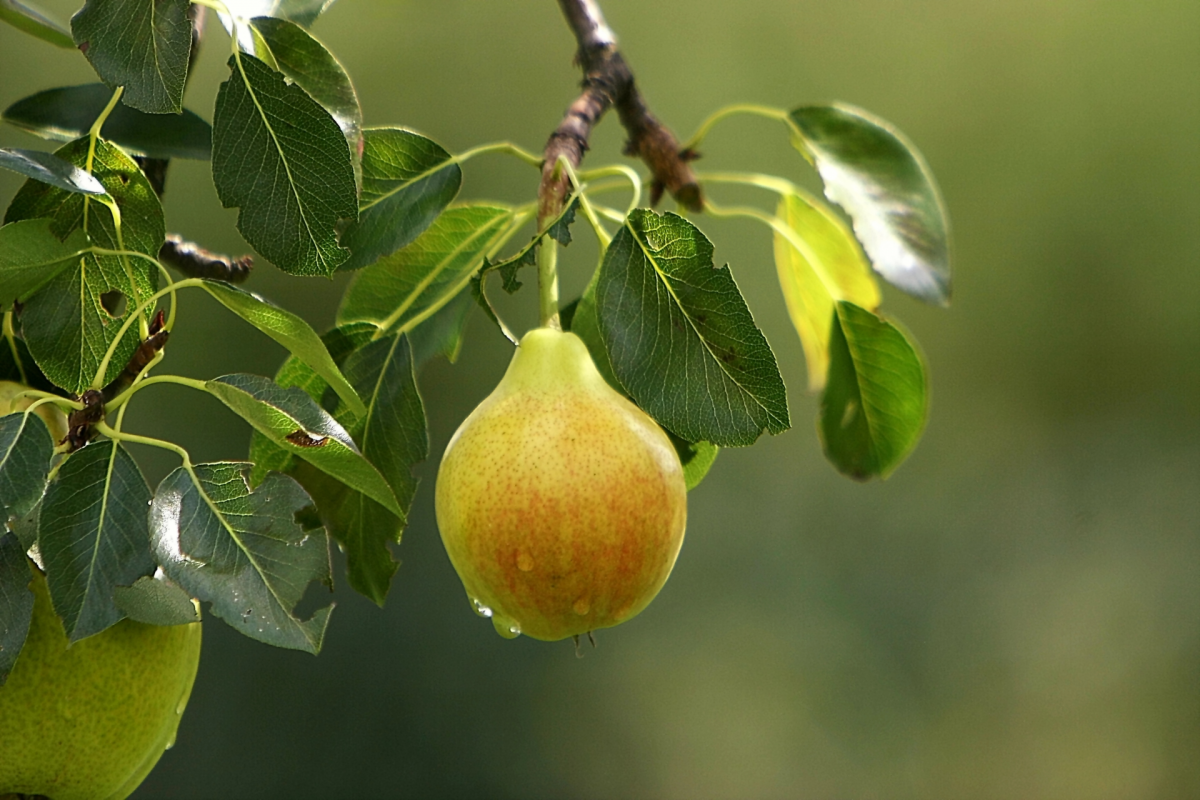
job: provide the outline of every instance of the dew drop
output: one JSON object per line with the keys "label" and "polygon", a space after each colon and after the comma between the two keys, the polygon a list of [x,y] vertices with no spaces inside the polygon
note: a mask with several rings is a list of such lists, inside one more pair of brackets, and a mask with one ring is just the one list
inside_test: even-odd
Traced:
{"label": "dew drop", "polygon": [[472,598],[471,601],[475,613],[480,616],[486,618],[490,618],[493,616],[493,612],[491,608],[485,605],[478,598]]}
{"label": "dew drop", "polygon": [[496,614],[492,619],[495,630],[498,634],[507,639],[511,639],[515,638],[521,634],[521,629],[518,623],[508,618]]}
{"label": "dew drop", "polygon": [[581,597],[573,604],[573,610],[577,615],[584,616],[588,614],[590,610],[590,603],[587,597]]}
{"label": "dew drop", "polygon": [[517,565],[519,570],[523,572],[528,572],[532,570],[534,566],[534,559],[527,553],[519,553],[517,560]]}
{"label": "dew drop", "polygon": [[173,732],[165,745],[164,750],[168,750],[172,749],[175,745],[176,741],[176,734]]}

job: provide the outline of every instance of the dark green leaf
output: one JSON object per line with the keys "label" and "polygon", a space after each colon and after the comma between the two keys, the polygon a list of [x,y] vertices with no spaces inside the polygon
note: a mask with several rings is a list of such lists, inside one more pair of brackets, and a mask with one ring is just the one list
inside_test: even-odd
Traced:
{"label": "dark green leaf", "polygon": [[306,532],[296,520],[297,514],[312,504],[310,498],[292,478],[273,473],[253,492],[246,481],[249,463],[214,463],[195,466],[196,483],[184,468],[176,469],[159,484],[149,513],[154,552],[168,577],[189,594],[211,604],[212,612],[243,634],[272,645],[315,653],[320,650],[332,605],[317,610],[307,622],[295,616],[295,607],[312,581],[331,583],[328,544],[323,532]]}
{"label": "dark green leaf", "polygon": [[573,197],[556,218],[544,229],[534,235],[528,244],[515,254],[506,259],[493,263],[486,258],[481,271],[485,273],[494,270],[499,272],[502,278],[502,288],[509,294],[515,293],[523,284],[517,277],[519,270],[524,267],[537,266],[537,249],[545,237],[549,236],[565,246],[571,242],[569,227],[573,222],[578,201],[578,197]]}
{"label": "dark green leaf", "polygon": [[207,381],[206,389],[273,442],[349,486],[365,493],[403,519],[404,514],[383,476],[365,459],[343,427],[302,390],[294,387],[286,389],[261,376],[234,374]]}
{"label": "dark green leaf", "polygon": [[238,229],[259,252],[287,273],[330,276],[350,254],[338,245],[337,230],[339,223],[357,218],[357,191],[350,151],[335,119],[300,87],[247,53],[230,57],[231,76],[219,89],[214,115],[212,164],[214,181],[223,206],[240,208]]}
{"label": "dark green leaf", "polygon": [[930,171],[917,149],[889,124],[851,106],[802,106],[790,114],[802,137],[798,145],[813,161],[824,183],[826,197],[843,208],[852,219],[856,235],[879,275],[902,290],[927,302],[946,304],[950,300],[951,286],[948,223],[941,197]]}
{"label": "dark green leaf", "polygon": [[595,294],[599,330],[614,373],[631,397],[664,427],[687,441],[707,441],[724,446],[749,445],[765,430],[775,434],[789,428],[786,394],[772,351],[758,329],[727,267],[713,268],[711,243],[690,222],[674,214],[659,215],[641,208],[633,212],[610,244],[599,272]]}
{"label": "dark green leaf", "polygon": [[[125,317],[134,311],[138,298],[147,299],[157,286],[158,273],[146,259],[89,254],[51,280],[28,301],[22,313],[23,334],[31,353],[46,376],[61,388],[78,393],[89,387],[107,348],[115,338]],[[156,194],[136,164],[125,153],[103,141],[97,141],[92,171],[121,210],[122,233],[119,239],[110,210],[92,198],[28,180],[11,203],[6,215],[7,222],[39,218],[51,218],[51,231],[64,240],[76,229],[83,229],[97,248],[132,250],[154,258],[165,239],[164,217]],[[106,384],[120,372],[139,343],[137,327],[132,325],[118,347],[101,382]],[[87,163],[88,139],[81,139],[64,146],[56,154],[79,167]],[[112,316],[101,303],[103,294],[114,291],[122,293],[128,301],[121,316]]]}
{"label": "dark green leaf", "polygon": [[708,442],[688,443],[668,432],[668,436],[676,450],[682,464],[687,491],[691,491],[700,484],[715,461],[720,449],[719,447]]}
{"label": "dark green leaf", "polygon": [[53,456],[54,442],[44,422],[36,413],[16,413],[0,417],[0,512],[3,516],[2,522],[28,515],[42,498]]}
{"label": "dark green leaf", "polygon": [[40,391],[55,392],[60,391],[47,380],[34,361],[23,339],[14,336],[11,340],[0,339],[0,379],[20,383]]}
{"label": "dark green leaf", "polygon": [[25,549],[15,536],[0,529],[0,688],[4,684],[17,659],[26,639],[33,611],[34,595],[29,589],[31,578],[30,565],[25,553]]}
{"label": "dark green leaf", "polygon": [[72,19],[72,29],[75,40],[98,74],[111,87],[125,86],[122,100],[125,104],[149,113],[179,113],[181,109],[190,53],[192,27],[188,12],[189,0],[88,0]]}
{"label": "dark green leaf", "polygon": [[25,301],[35,292],[62,271],[70,267],[73,260],[79,258],[83,250],[89,247],[88,236],[80,229],[73,230],[64,243],[51,231],[52,219],[40,218],[18,221],[0,227],[0,308],[6,307],[10,301]]}
{"label": "dark green leaf", "polygon": [[119,586],[115,589],[114,600],[117,605],[130,619],[147,624],[165,626],[191,623],[200,621],[200,615],[192,599],[180,588],[166,581],[147,576],[140,578],[130,587]]}
{"label": "dark green leaf", "polygon": [[51,597],[70,641],[74,642],[103,630],[125,617],[113,600],[114,587],[125,586],[154,571],[146,512],[152,495],[135,461],[118,443],[103,441],[89,445],[71,456],[48,487],[39,517],[38,544],[45,565]]}
{"label": "dark green leaf", "polygon": [[55,20],[44,11],[29,3],[16,0],[0,0],[0,19],[27,33],[64,49],[74,49],[75,44],[70,33],[63,24]]}
{"label": "dark green leaf", "polygon": [[831,358],[827,385],[822,400],[818,427],[827,457],[840,472],[859,480],[888,476],[909,454],[920,437],[927,417],[928,403],[926,374],[922,358],[902,331],[885,319],[845,301],[837,303],[830,344]]}
{"label": "dark green leaf", "polygon": [[577,197],[566,205],[560,215],[548,226],[546,234],[564,246],[570,245],[572,239],[570,228],[574,221],[579,201]]}
{"label": "dark green leaf", "polygon": [[92,175],[50,153],[39,151],[19,149],[0,149],[0,166],[34,179],[68,191],[89,194],[104,194],[104,188]]}
{"label": "dark green leaf", "polygon": [[461,185],[461,170],[448,153],[433,141],[410,131],[393,128],[375,128],[365,130],[362,160],[362,194],[359,220],[347,229],[341,239],[342,244],[351,249],[353,255],[339,268],[349,270],[367,266],[409,244],[422,234],[455,197]]}
{"label": "dark green leaf", "polygon": [[338,324],[354,321],[374,321],[384,330],[401,333],[407,332],[436,312],[466,286],[487,255],[505,237],[514,214],[508,209],[489,206],[464,206],[447,210],[417,239],[405,248],[361,271],[347,290],[338,313]]}
{"label": "dark green leaf", "polygon": [[438,355],[443,355],[452,363],[456,362],[462,346],[466,324],[473,305],[470,291],[464,289],[438,311],[414,328],[409,334],[413,355],[414,364],[419,369],[432,358]]}
{"label": "dark green leaf", "polygon": [[218,301],[259,330],[279,343],[323,378],[346,403],[353,412],[360,415],[367,411],[362,401],[344,377],[318,335],[303,319],[255,295],[221,281],[205,281],[203,287]]}
{"label": "dark green leaf", "polygon": [[[194,113],[185,109],[181,115],[148,114],[119,104],[109,116],[102,129],[102,136],[133,154],[158,158],[177,158],[209,160],[211,152],[211,126]],[[59,141],[69,141],[85,136],[110,99],[112,91],[102,83],[46,90],[22,99],[7,108],[0,117],[3,121],[42,138]]]}

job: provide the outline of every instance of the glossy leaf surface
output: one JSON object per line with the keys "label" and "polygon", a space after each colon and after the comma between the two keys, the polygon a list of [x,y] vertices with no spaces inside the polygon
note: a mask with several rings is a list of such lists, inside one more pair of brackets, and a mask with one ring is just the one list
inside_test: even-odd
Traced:
{"label": "glossy leaf surface", "polygon": [[[211,125],[192,112],[185,109],[180,115],[148,114],[118,103],[102,127],[102,136],[132,154],[157,158],[177,158],[209,160],[211,152]],[[50,140],[69,141],[84,137],[111,97],[112,90],[102,83],[45,90],[22,99],[5,109],[0,119],[31,134]]]}
{"label": "glossy leaf surface", "polygon": [[55,443],[43,420],[35,413],[13,413],[0,418],[0,511],[3,515],[3,522],[27,515],[39,502],[45,489]]}
{"label": "glossy leaf surface", "polygon": [[64,242],[52,232],[52,219],[40,218],[9,223],[0,228],[0,299],[0,307],[5,307],[13,300],[24,302],[38,289],[70,266],[72,262],[89,244],[87,235],[80,229],[73,230]]}
{"label": "glossy leaf surface", "polygon": [[0,166],[28,177],[67,191],[89,194],[104,194],[104,188],[92,175],[70,163],[50,153],[32,150],[0,148]]}
{"label": "glossy leaf surface", "polygon": [[177,113],[181,110],[190,52],[192,27],[188,12],[189,0],[87,0],[72,19],[72,29],[75,41],[104,82],[113,88],[125,86],[122,103],[149,113]]}
{"label": "glossy leaf surface", "polygon": [[229,59],[232,75],[219,89],[214,115],[212,161],[214,182],[223,206],[239,208],[238,228],[252,246],[286,273],[330,276],[350,254],[338,244],[337,224],[357,217],[357,193],[351,156],[343,133],[331,115],[299,86],[247,53]]}
{"label": "glossy leaf surface", "polygon": [[688,442],[707,441],[723,446],[750,445],[764,430],[777,434],[789,426],[786,394],[772,351],[756,325],[727,267],[714,268],[711,244],[693,224],[674,214],[659,215],[641,208],[634,211],[610,244],[598,274],[595,296],[598,326],[616,378],[634,400],[663,426]]}
{"label": "glossy leaf surface", "polygon": [[39,518],[38,543],[46,569],[49,588],[55,611],[61,616],[67,636],[73,642],[106,629],[125,616],[112,600],[116,586],[127,586],[154,571],[146,514],[152,495],[135,461],[120,445],[108,440],[89,444],[66,461],[47,490]]}
{"label": "glossy leaf surface", "polygon": [[821,404],[818,427],[827,457],[839,471],[855,479],[886,478],[910,453],[921,435],[928,413],[928,393],[925,369],[922,358],[902,331],[887,320],[847,302],[838,302],[832,330],[829,378]]}
{"label": "glossy leaf surface", "polygon": [[315,653],[320,650],[332,605],[320,609],[304,621],[294,611],[311,581],[331,583],[327,540],[322,531],[304,531],[295,516],[312,504],[307,494],[293,479],[273,473],[253,492],[246,481],[250,464],[226,462],[196,465],[197,483],[182,467],[167,475],[156,491],[149,515],[154,551],[166,574],[189,594],[211,604],[212,612],[243,634],[272,645]]}
{"label": "glossy leaf surface", "polygon": [[32,578],[24,547],[12,533],[0,530],[0,688],[4,685],[26,640],[33,611],[34,597],[28,586]]}
{"label": "glossy leaf surface", "polygon": [[940,194],[931,172],[917,150],[905,137],[887,123],[851,106],[802,106],[789,114],[800,132],[802,149],[814,162],[824,184],[826,196],[849,214],[858,238],[876,270],[886,280],[906,292],[928,302],[947,305],[951,291],[951,281],[948,222]]}
{"label": "glossy leaf surface", "polygon": [[66,49],[74,49],[75,43],[70,33],[63,24],[53,19],[49,14],[33,4],[19,0],[0,0],[0,19],[16,28],[56,46]]}

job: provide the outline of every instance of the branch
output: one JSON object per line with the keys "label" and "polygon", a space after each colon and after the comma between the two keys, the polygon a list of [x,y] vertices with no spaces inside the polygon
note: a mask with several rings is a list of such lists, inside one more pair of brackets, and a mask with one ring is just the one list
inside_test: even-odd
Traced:
{"label": "branch", "polygon": [[539,224],[558,216],[570,192],[569,177],[556,166],[561,156],[574,167],[579,166],[587,149],[591,131],[610,107],[615,107],[628,136],[625,154],[642,158],[652,173],[651,202],[656,203],[665,188],[683,206],[694,211],[703,210],[703,201],[698,183],[688,163],[694,155],[682,151],[674,134],[652,115],[636,87],[633,74],[618,50],[615,35],[607,25],[595,0],[559,0],[559,5],[578,43],[577,61],[584,72],[583,93],[572,103],[562,121],[551,135],[544,151],[543,177],[539,191]]}

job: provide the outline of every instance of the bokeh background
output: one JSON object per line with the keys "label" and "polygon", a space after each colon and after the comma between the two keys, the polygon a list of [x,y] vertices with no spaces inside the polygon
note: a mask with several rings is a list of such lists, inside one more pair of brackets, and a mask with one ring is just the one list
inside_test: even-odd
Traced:
{"label": "bokeh background", "polygon": [[[892,120],[921,147],[943,188],[955,232],[955,303],[936,310],[888,290],[884,308],[915,332],[932,366],[933,410],[924,441],[890,481],[859,486],[835,474],[821,456],[800,348],[776,285],[768,232],[751,222],[701,220],[776,350],[791,396],[794,430],[722,456],[690,501],[688,537],[673,576],[651,608],[576,658],[571,644],[502,639],[472,613],[438,539],[431,502],[437,455],[419,469],[424,482],[399,554],[403,563],[383,611],[339,585],[326,648],[318,658],[259,645],[210,619],[199,677],[177,740],[136,798],[1182,798],[1200,795],[1200,6],[1193,0],[842,0],[656,0],[605,0],[604,7],[653,110],[685,138],[717,106],[750,101],[788,108],[806,102],[845,100]],[[572,40],[553,2],[341,0],[314,28],[354,76],[369,124],[407,124],[454,150],[506,138],[538,151],[577,89]],[[166,369],[201,378],[238,370],[274,374],[283,352],[204,297],[186,294]],[[511,349],[476,312],[459,363],[433,362],[421,377],[435,454],[502,373]],[[126,427],[184,443],[197,460],[243,457],[249,431],[212,399],[163,386],[141,396]],[[219,251],[245,253],[231,212],[220,208],[203,162],[176,162],[167,183],[168,226]],[[779,125],[748,117],[721,124],[707,141],[701,168],[773,171],[813,185]],[[95,80],[84,58],[0,29],[0,105],[45,88]],[[302,313],[321,330],[330,325],[345,280],[290,279],[264,263],[249,286]],[[527,201],[538,176],[520,163],[492,156],[469,163],[463,197]],[[217,27],[199,63],[187,104],[208,119],[228,49]],[[596,253],[582,225],[564,266],[567,298],[582,288]],[[608,118],[598,132],[588,165],[620,161],[620,126]],[[533,291],[502,304],[516,328],[535,324]],[[160,452],[137,452],[152,483],[176,465]],[[43,146],[6,128],[0,146]],[[7,202],[20,181],[2,174],[0,196]],[[726,202],[774,198],[714,190]],[[47,3],[65,20],[72,2]]]}

